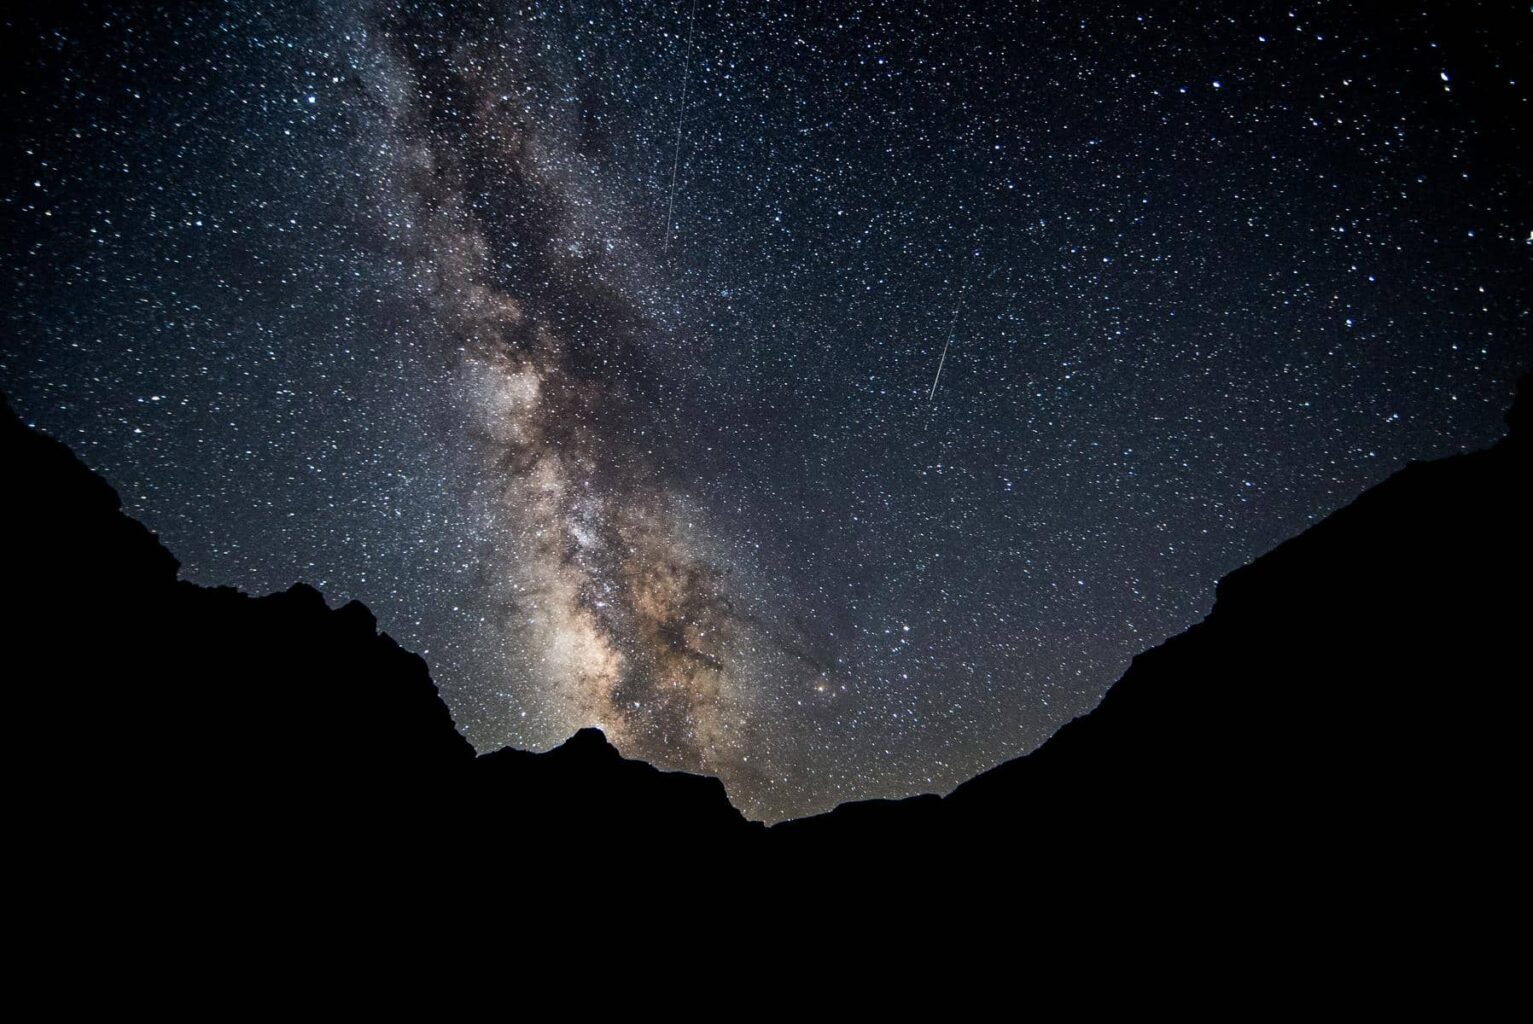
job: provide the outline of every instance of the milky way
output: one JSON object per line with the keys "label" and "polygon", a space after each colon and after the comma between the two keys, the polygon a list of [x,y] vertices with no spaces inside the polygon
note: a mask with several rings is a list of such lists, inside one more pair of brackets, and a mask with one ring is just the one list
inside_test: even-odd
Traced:
{"label": "milky way", "polygon": [[546,72],[540,33],[478,14],[434,26],[423,45],[408,12],[395,9],[363,20],[353,29],[377,59],[366,81],[379,114],[383,212],[429,306],[437,338],[460,359],[461,391],[470,409],[475,474],[487,481],[473,508],[483,527],[481,599],[495,610],[494,642],[507,650],[501,669],[546,703],[564,724],[598,724],[624,751],[678,767],[722,775],[741,796],[755,796],[748,764],[755,679],[754,626],[737,612],[728,576],[696,539],[701,512],[688,509],[665,475],[676,470],[654,454],[648,399],[621,382],[657,378],[656,360],[694,357],[643,311],[632,270],[646,258],[620,225],[630,214],[600,189],[605,170],[590,156],[578,117],[564,115],[540,85]]}
{"label": "milky way", "polygon": [[1411,459],[1489,444],[1529,359],[1528,9],[1516,5],[1430,3],[1384,17],[1345,5],[1037,4],[258,3],[241,0],[165,8],[97,3],[7,16],[11,164],[2,182],[9,335],[0,354],[0,383],[24,415],[100,469],[200,582],[268,592],[301,580],[372,607],[386,630],[427,659],[460,727],[478,748],[547,748],[593,723],[627,754],[717,776],[750,816],[781,819],[856,798],[939,791],[1035,745],[1096,702],[1133,656],[1203,615],[1218,577],[1302,529]]}

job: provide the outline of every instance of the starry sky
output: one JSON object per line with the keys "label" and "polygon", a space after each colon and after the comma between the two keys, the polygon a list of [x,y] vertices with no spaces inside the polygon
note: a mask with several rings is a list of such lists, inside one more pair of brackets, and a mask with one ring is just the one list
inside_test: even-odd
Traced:
{"label": "starry sky", "polygon": [[546,748],[595,723],[628,755],[718,776],[748,816],[776,821],[858,798],[940,791],[1034,746],[1096,703],[1132,657],[1205,615],[1218,578],[1337,508],[1408,461],[1492,444],[1530,351],[1529,6],[1511,3],[1235,4],[638,2],[51,4],[4,15],[6,149],[0,204],[5,313],[0,384],[27,421],[70,444],[181,559],[187,579],[265,593],[302,581],[371,606],[384,629],[426,658],[460,727],[478,748]]}

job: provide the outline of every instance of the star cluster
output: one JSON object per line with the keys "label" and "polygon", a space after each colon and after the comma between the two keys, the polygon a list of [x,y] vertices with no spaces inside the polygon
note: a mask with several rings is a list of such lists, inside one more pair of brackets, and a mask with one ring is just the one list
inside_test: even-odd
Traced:
{"label": "star cluster", "polygon": [[88,5],[5,16],[10,157],[0,187],[9,304],[0,382],[22,413],[99,468],[199,581],[265,592],[302,580],[371,606],[388,632],[426,657],[461,728],[478,748],[547,747],[594,723],[629,755],[719,776],[747,814],[775,821],[855,798],[939,791],[1033,746],[1096,702],[1133,656],[1202,616],[1217,578],[1335,509],[1409,460],[1491,443],[1529,354],[1528,9],[1514,4],[1424,3],[1385,16],[1342,4],[857,4],[566,2]]}

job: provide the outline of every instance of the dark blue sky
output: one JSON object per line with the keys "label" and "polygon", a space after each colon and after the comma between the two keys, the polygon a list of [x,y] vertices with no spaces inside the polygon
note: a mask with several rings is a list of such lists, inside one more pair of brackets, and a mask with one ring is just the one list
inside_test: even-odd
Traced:
{"label": "dark blue sky", "polygon": [[61,5],[6,18],[9,148],[0,213],[9,288],[0,383],[27,420],[65,441],[111,481],[199,581],[265,593],[302,580],[373,607],[386,630],[426,656],[464,731],[481,748],[551,745],[593,722],[632,755],[719,775],[752,816],[794,816],[855,797],[940,790],[1032,746],[1097,701],[1131,657],[1203,615],[1217,577],[1299,531],[1411,459],[1486,445],[1500,435],[1514,380],[1529,365],[1528,8],[1516,4],[1428,3],[1388,16],[1345,4],[952,5],[699,3],[690,3]]}

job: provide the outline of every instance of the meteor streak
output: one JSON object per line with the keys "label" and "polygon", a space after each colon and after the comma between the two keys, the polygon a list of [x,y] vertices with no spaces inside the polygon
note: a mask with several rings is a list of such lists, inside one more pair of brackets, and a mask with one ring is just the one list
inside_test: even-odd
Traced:
{"label": "meteor streak", "polygon": [[967,282],[961,289],[950,326],[950,330],[945,344],[928,398],[929,402],[933,400],[939,383],[946,356],[956,331],[956,326],[961,310],[963,300],[967,287]]}
{"label": "meteor streak", "polygon": [[695,24],[696,0],[693,0],[689,17],[689,26],[687,50],[684,65],[681,96],[675,144],[673,155],[673,166],[670,184],[666,227],[662,251],[668,251],[673,219],[675,193],[679,163],[679,157],[682,141],[688,82]]}

